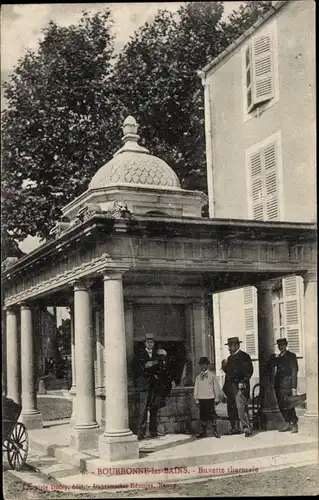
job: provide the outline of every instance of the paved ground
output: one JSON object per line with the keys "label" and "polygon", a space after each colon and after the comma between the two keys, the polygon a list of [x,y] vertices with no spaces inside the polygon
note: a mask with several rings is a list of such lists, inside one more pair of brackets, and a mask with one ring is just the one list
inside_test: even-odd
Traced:
{"label": "paved ground", "polygon": [[319,479],[317,466],[307,466],[303,467],[295,467],[277,471],[254,473],[238,476],[212,479],[207,481],[191,484],[177,484],[168,486],[164,483],[161,488],[154,488],[132,489],[128,491],[111,492],[105,489],[94,493],[87,491],[80,493],[54,491],[59,486],[38,473],[23,471],[24,483],[9,471],[4,471],[3,479],[4,487],[4,498],[8,500],[24,500],[28,499],[59,500],[116,498],[131,497],[196,497],[263,496],[316,496],[319,492]]}

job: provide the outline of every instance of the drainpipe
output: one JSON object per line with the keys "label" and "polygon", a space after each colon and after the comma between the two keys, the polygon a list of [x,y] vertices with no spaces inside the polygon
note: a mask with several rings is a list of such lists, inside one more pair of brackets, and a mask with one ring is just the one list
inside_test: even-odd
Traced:
{"label": "drainpipe", "polygon": [[[206,162],[207,181],[209,201],[209,218],[215,218],[215,194],[213,168],[213,150],[212,143],[213,139],[212,126],[212,110],[211,91],[210,86],[206,79],[206,73],[203,71],[198,71],[198,76],[201,78],[204,89],[204,101],[205,123]],[[216,344],[217,336],[219,341],[220,361],[222,360],[222,339],[221,318],[219,294],[214,294],[212,299],[215,343],[214,343],[216,348]],[[219,378],[221,382],[222,373],[220,367],[218,367],[216,362],[216,374],[220,374]]]}

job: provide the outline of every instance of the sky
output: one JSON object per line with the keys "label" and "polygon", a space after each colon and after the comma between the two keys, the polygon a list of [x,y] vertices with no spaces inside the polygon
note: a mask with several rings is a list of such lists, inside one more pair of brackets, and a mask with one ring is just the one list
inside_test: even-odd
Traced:
{"label": "sky", "polygon": [[[159,9],[166,9],[175,13],[183,2],[171,2],[127,3],[123,2],[117,3],[97,3],[93,3],[21,4],[2,4],[1,11],[1,82],[6,80],[18,61],[27,49],[36,49],[41,35],[41,31],[51,19],[63,27],[75,23],[80,19],[82,11],[86,10],[93,13],[101,10],[106,7],[110,8],[114,21],[114,32],[116,36],[115,45],[116,50],[119,51],[139,27],[147,21],[151,21]],[[39,243],[37,239],[29,238],[19,246],[23,251],[28,252],[34,249]],[[224,16],[228,16],[231,11],[238,8],[243,2],[225,2]],[[4,105],[2,90],[1,92],[1,104]]]}
{"label": "sky", "polygon": [[[42,30],[51,19],[64,27],[77,22],[80,18],[83,10],[87,10],[93,13],[107,7],[111,9],[114,21],[114,29],[116,36],[116,49],[120,50],[128,40],[135,30],[147,21],[151,21],[159,9],[166,9],[175,13],[181,4],[181,2],[117,3],[102,3],[98,3],[50,4],[2,4],[1,13],[1,65],[2,79],[6,79],[8,74],[27,49],[36,49]],[[225,15],[229,14],[233,9],[238,7],[242,2],[225,2]]]}

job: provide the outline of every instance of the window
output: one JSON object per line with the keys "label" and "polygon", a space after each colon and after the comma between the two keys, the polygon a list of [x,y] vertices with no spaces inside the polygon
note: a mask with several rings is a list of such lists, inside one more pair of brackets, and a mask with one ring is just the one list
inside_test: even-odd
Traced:
{"label": "window", "polygon": [[253,218],[257,220],[274,220],[278,219],[279,212],[278,195],[278,185],[276,167],[276,144],[272,144],[254,154],[250,158],[250,164],[252,184],[252,192]]}
{"label": "window", "polygon": [[246,48],[245,59],[245,66],[246,104],[248,113],[260,105],[268,101],[274,97],[274,71],[272,38],[270,34],[264,34],[253,39],[250,45]]}
{"label": "window", "polygon": [[247,187],[249,204],[248,208],[249,218],[256,220],[278,220],[283,218],[283,209],[281,204],[283,200],[282,185],[281,141],[281,135],[279,131],[246,151],[246,163]]}
{"label": "window", "polygon": [[241,54],[241,73],[242,95],[243,121],[244,123],[252,119],[257,119],[262,116],[262,113],[279,101],[280,88],[279,83],[278,33],[277,32],[277,20],[273,17],[271,22],[267,22],[262,28],[257,31],[255,35],[248,38],[246,43],[242,45]]}

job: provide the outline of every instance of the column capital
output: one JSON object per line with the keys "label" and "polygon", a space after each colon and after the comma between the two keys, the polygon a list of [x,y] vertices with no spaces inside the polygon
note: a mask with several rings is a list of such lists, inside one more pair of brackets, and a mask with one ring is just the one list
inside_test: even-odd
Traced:
{"label": "column capital", "polygon": [[69,286],[73,287],[73,290],[76,291],[88,291],[90,288],[93,282],[93,280],[88,278],[84,278],[82,279],[74,280],[69,282]]}
{"label": "column capital", "polygon": [[257,290],[257,293],[260,292],[272,291],[274,284],[274,282],[269,280],[270,281],[265,281],[257,283],[254,284]]}
{"label": "column capital", "polygon": [[21,310],[31,310],[32,308],[32,307],[29,303],[25,302],[21,302],[18,304]]}
{"label": "column capital", "polygon": [[123,279],[123,275],[129,270],[129,267],[117,267],[113,269],[106,269],[102,270],[100,274],[102,274],[104,282],[105,281],[109,281],[111,280],[120,281]]}
{"label": "column capital", "polygon": [[14,304],[12,305],[4,305],[3,309],[6,313],[7,314],[17,314],[18,304]]}

